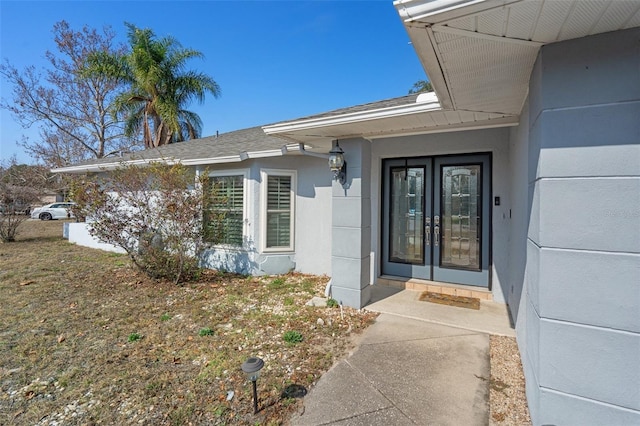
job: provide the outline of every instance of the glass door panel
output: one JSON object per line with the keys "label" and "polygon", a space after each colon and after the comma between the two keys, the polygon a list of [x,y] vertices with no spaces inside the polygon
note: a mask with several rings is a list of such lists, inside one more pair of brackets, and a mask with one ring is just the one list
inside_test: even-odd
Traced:
{"label": "glass door panel", "polygon": [[434,161],[434,222],[440,222],[434,227],[433,280],[447,282],[487,287],[489,282],[489,274],[490,174],[490,155],[469,155],[465,156],[437,157]]}
{"label": "glass door panel", "polygon": [[423,230],[424,217],[423,215],[425,167],[392,167],[390,171],[391,182],[390,195],[390,260],[394,262],[418,264],[424,263]]}
{"label": "glass door panel", "polygon": [[443,166],[442,175],[442,189],[441,194],[442,215],[441,240],[442,249],[441,266],[464,268],[474,270],[480,269],[480,229],[478,225],[481,221],[481,213],[479,209],[481,192],[480,181],[480,175],[481,169],[480,165],[469,165],[465,166]]}
{"label": "glass door panel", "polygon": [[412,159],[386,160],[383,168],[384,172],[383,183],[384,190],[383,205],[383,217],[382,272],[389,275],[429,279],[431,275],[431,254],[429,244],[431,234],[425,235],[426,221],[431,219],[431,208],[430,191],[432,179],[431,159]]}

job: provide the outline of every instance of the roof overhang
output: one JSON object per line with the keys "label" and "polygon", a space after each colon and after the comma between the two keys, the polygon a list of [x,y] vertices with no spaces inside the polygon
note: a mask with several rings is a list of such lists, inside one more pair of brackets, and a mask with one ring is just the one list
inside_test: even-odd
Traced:
{"label": "roof overhang", "polygon": [[516,125],[519,117],[511,115],[487,113],[472,111],[447,111],[442,108],[434,92],[421,94],[414,103],[389,107],[370,109],[349,113],[329,114],[279,123],[263,127],[265,133],[294,141],[311,144],[315,147],[331,147],[331,140],[361,137],[370,140],[392,136],[463,130],[490,127],[499,127]]}
{"label": "roof overhang", "polygon": [[454,131],[470,129],[517,125],[521,111],[528,94],[530,76],[540,48],[546,44],[640,26],[640,1],[634,0],[396,0],[394,4],[410,37],[411,41],[436,92],[429,101],[395,107],[353,112],[321,115],[262,127],[267,134],[305,143],[328,144],[327,140],[354,137],[372,139],[397,135]]}
{"label": "roof overhang", "polygon": [[444,109],[479,111],[519,115],[527,96],[531,72],[541,46],[551,43],[640,26],[640,2],[632,0],[396,0],[394,4],[403,22],[415,49]]}
{"label": "roof overhang", "polygon": [[135,158],[124,160],[114,157],[112,161],[82,165],[82,164],[59,168],[51,169],[51,173],[67,173],[71,174],[94,173],[118,169],[124,166],[146,166],[153,163],[175,164],[179,163],[186,166],[195,166],[230,163],[236,163],[252,159],[283,156],[289,154],[301,153],[305,149],[295,142],[290,144],[283,144],[282,149],[276,149],[257,151],[247,151],[234,155],[203,158],[191,159],[180,159],[172,157],[148,158]]}

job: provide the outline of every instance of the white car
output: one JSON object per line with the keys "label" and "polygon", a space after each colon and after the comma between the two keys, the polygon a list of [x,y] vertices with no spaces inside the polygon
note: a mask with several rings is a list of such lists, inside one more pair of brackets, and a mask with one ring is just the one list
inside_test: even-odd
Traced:
{"label": "white car", "polygon": [[58,202],[50,204],[34,209],[31,213],[31,219],[38,219],[43,220],[62,219],[73,218],[74,216],[70,208],[74,205],[74,203],[68,202]]}

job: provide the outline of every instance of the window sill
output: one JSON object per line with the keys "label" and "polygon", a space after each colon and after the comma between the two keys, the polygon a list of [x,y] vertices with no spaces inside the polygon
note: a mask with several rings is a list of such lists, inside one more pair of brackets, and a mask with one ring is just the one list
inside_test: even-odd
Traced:
{"label": "window sill", "polygon": [[293,248],[291,247],[288,247],[284,248],[263,248],[261,252],[267,254],[294,254],[295,252]]}
{"label": "window sill", "polygon": [[243,246],[239,246],[226,244],[207,244],[204,246],[206,251],[207,250],[217,250],[234,251],[238,252],[243,251],[247,251]]}

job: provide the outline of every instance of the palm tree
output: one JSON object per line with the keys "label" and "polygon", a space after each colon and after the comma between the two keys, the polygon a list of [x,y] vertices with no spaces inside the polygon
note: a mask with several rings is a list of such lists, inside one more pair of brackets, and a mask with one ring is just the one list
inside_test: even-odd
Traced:
{"label": "palm tree", "polygon": [[412,94],[425,92],[429,92],[433,91],[433,89],[432,85],[429,81],[423,80],[417,80],[419,81],[415,82],[411,89],[409,90],[408,94]]}
{"label": "palm tree", "polygon": [[87,75],[100,75],[118,80],[128,85],[128,90],[117,97],[114,103],[114,114],[123,118],[125,125],[125,134],[131,136],[142,133],[145,148],[150,148],[200,137],[202,126],[202,122],[199,116],[193,112],[184,109],[191,101],[196,100],[202,103],[207,92],[218,98],[220,94],[220,88],[214,80],[205,74],[185,69],[187,60],[194,58],[203,58],[202,52],[184,48],[173,37],[157,38],[151,29],[140,29],[127,22],[130,51],[125,54],[116,55],[105,53],[98,53],[90,56],[86,71]]}

